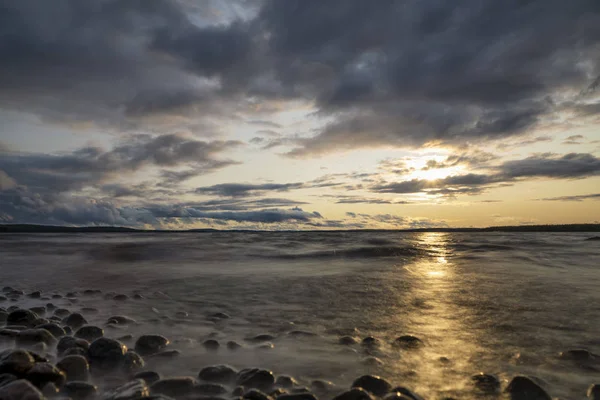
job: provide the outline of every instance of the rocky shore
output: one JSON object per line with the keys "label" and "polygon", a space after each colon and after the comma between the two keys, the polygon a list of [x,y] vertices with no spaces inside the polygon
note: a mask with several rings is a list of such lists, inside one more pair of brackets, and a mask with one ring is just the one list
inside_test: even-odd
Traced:
{"label": "rocky shore", "polygon": [[[371,400],[379,398],[387,400],[422,400],[421,396],[408,388],[374,375],[364,375],[355,379],[349,387],[340,387],[329,381],[317,379],[308,381],[287,375],[276,375],[271,371],[260,367],[237,369],[227,365],[203,365],[202,360],[198,360],[199,372],[193,376],[163,376],[149,366],[164,363],[176,363],[181,354],[168,337],[150,332],[134,337],[130,334],[123,334],[122,327],[141,324],[126,315],[112,315],[102,324],[88,324],[89,317],[98,313],[97,309],[89,307],[77,307],[79,298],[94,296],[114,301],[143,300],[142,294],[128,295],[102,292],[98,290],[86,290],[80,293],[48,294],[37,291],[26,293],[22,290],[7,286],[0,292],[0,395],[0,400],[36,400],[45,398],[83,400],[101,399],[110,400],[160,399],[211,400],[243,399],[248,400]],[[488,398],[501,397],[519,400],[548,400],[552,398],[544,388],[543,383],[532,377],[516,376],[506,382],[491,374],[481,373],[470,377],[471,398]],[[338,346],[360,346],[368,350],[380,346],[380,339],[371,336],[361,337],[339,335]],[[402,335],[388,345],[408,351],[416,351],[425,344],[420,338],[410,335]],[[208,338],[200,344],[207,350],[214,351],[222,347],[229,351],[236,351],[245,345],[232,340],[223,342]],[[584,364],[597,356],[584,350],[573,350],[561,353],[560,358]],[[270,349],[274,336],[263,334],[246,339],[255,349]],[[590,399],[600,400],[600,385],[591,385],[587,394]],[[207,316],[211,320],[226,320],[230,316],[221,311]],[[310,337],[314,333],[299,330],[289,332],[291,336]],[[66,299],[73,306],[71,310],[55,304]],[[46,305],[29,306],[33,300]],[[186,318],[186,313],[182,311],[177,317]],[[377,363],[377,357],[370,357],[371,362]]]}

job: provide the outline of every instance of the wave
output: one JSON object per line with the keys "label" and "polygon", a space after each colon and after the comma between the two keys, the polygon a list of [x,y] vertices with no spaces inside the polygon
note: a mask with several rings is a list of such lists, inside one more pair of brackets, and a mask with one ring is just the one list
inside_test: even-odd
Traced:
{"label": "wave", "polygon": [[423,250],[413,247],[381,246],[367,246],[353,248],[324,250],[291,254],[259,255],[261,257],[284,259],[322,259],[343,258],[356,259],[373,258],[396,257],[412,257],[424,254]]}

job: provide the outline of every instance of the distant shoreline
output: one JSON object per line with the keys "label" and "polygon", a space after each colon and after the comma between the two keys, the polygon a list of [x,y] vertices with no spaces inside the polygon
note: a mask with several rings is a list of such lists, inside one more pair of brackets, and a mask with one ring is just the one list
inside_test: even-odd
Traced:
{"label": "distant shoreline", "polygon": [[578,224],[544,225],[500,226],[494,226],[482,228],[426,228],[404,229],[365,229],[333,230],[329,229],[321,230],[262,230],[240,229],[223,230],[210,228],[202,229],[176,230],[151,230],[112,226],[89,226],[75,227],[46,225],[24,224],[0,224],[0,233],[196,233],[219,232],[335,232],[448,232],[600,232],[600,224]]}

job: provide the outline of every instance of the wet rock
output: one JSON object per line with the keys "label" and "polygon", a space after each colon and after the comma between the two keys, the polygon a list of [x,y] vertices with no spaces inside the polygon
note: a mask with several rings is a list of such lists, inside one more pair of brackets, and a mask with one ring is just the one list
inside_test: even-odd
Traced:
{"label": "wet rock", "polygon": [[77,297],[77,292],[68,292],[65,296],[68,298],[73,298]]}
{"label": "wet rock", "polygon": [[8,316],[8,312],[4,311],[5,310],[0,310],[0,322],[2,323],[6,322],[6,320]]}
{"label": "wet rock", "polygon": [[117,338],[117,340],[122,341],[130,340],[133,339],[133,335],[129,334],[127,334],[122,336],[121,336]]}
{"label": "wet rock", "polygon": [[70,327],[75,330],[87,324],[87,320],[79,313],[73,313],[68,316],[62,321],[63,323],[64,324]]}
{"label": "wet rock", "polygon": [[64,336],[60,338],[56,347],[57,349],[57,354],[60,356],[64,354],[68,350],[74,348],[80,348],[87,352],[90,345],[86,340],[69,336]]}
{"label": "wet rock", "polygon": [[323,393],[330,392],[336,389],[336,387],[334,383],[329,381],[323,380],[314,380],[311,382],[311,386],[314,391],[319,393]]}
{"label": "wet rock", "polygon": [[186,312],[184,311],[179,311],[175,313],[175,316],[179,318],[186,318],[190,315]]}
{"label": "wet rock", "polygon": [[94,398],[98,393],[98,387],[90,383],[85,382],[81,381],[72,381],[66,383],[62,389],[65,394],[74,400],[88,400]]}
{"label": "wet rock", "polygon": [[309,337],[314,337],[318,336],[317,334],[312,332],[300,330],[294,330],[289,332],[288,331],[288,335],[294,337],[300,338],[304,337],[308,338]]}
{"label": "wet rock", "polygon": [[279,375],[275,381],[275,385],[276,385],[283,388],[289,389],[293,387],[298,385],[298,383],[293,377],[285,375]]}
{"label": "wet rock", "polygon": [[47,357],[42,356],[39,354],[31,350],[28,351],[28,352],[32,357],[36,363],[41,362],[47,362],[49,361]]}
{"label": "wet rock", "polygon": [[219,384],[211,383],[201,383],[195,385],[194,390],[194,394],[199,394],[205,396],[217,396],[226,393],[227,389],[223,386]]}
{"label": "wet rock", "polygon": [[53,345],[58,341],[48,330],[44,329],[27,329],[19,332],[16,338],[17,345],[22,346],[29,346],[34,345],[40,342],[44,343],[47,345]]}
{"label": "wet rock", "polygon": [[283,394],[277,397],[277,400],[318,400],[317,398],[314,394],[307,392],[303,393],[297,393]]}
{"label": "wet rock", "polygon": [[227,314],[222,312],[215,312],[217,313],[213,313],[208,316],[209,319],[218,319],[216,320],[223,319],[228,319],[231,317]]}
{"label": "wet rock", "polygon": [[66,379],[65,373],[53,365],[49,363],[36,363],[27,373],[25,377],[38,388],[41,388],[48,383],[51,382],[55,384],[59,387],[63,385]]}
{"label": "wet rock", "polygon": [[0,295],[0,300],[1,302],[9,300],[8,299],[8,298],[4,296]]}
{"label": "wet rock", "polygon": [[342,393],[333,398],[333,400],[374,400],[374,398],[366,391],[362,389],[358,388],[354,388]]}
{"label": "wet rock", "polygon": [[240,386],[251,388],[255,388],[261,390],[268,391],[273,385],[275,381],[274,377],[272,372],[267,370],[255,368],[249,368],[241,370],[238,374],[236,384]]}
{"label": "wet rock", "polygon": [[384,365],[384,362],[380,359],[376,357],[372,356],[369,356],[362,359],[361,358],[361,362],[363,365],[372,366],[380,366]]}
{"label": "wet rock", "polygon": [[104,398],[104,400],[134,400],[146,398],[150,395],[150,390],[147,384],[144,380],[140,379],[136,379],[125,384],[121,386],[116,389],[111,393]]}
{"label": "wet rock", "polygon": [[399,337],[394,340],[393,345],[405,349],[416,349],[421,347],[424,345],[423,341],[415,336],[411,335],[404,335]]}
{"label": "wet rock", "polygon": [[113,297],[113,300],[120,301],[125,301],[129,299],[129,297],[127,295],[123,294],[118,294]]}
{"label": "wet rock", "polygon": [[80,328],[75,332],[75,337],[84,339],[90,342],[96,339],[104,336],[104,330],[96,326],[87,325]]}
{"label": "wet rock", "polygon": [[133,379],[141,379],[145,381],[148,385],[152,385],[155,382],[159,381],[161,378],[160,374],[154,371],[144,371],[136,373],[133,377]]}
{"label": "wet rock", "polygon": [[231,367],[226,365],[215,365],[206,367],[201,370],[198,375],[199,379],[209,382],[215,382],[219,383],[228,384],[232,382],[236,379],[237,373],[238,372]]}
{"label": "wet rock", "polygon": [[516,376],[511,381],[505,390],[513,400],[551,400],[551,396],[541,387],[530,378],[525,376]]}
{"label": "wet rock", "polygon": [[[415,400],[411,398],[406,396],[405,396],[398,392],[391,392],[393,393],[389,393],[382,398],[385,400]],[[448,400],[450,399],[444,398],[441,400]]]}
{"label": "wet rock", "polygon": [[134,373],[138,371],[144,367],[145,363],[143,359],[139,354],[135,352],[130,350],[124,355],[121,366],[122,370],[129,373]]}
{"label": "wet rock", "polygon": [[600,384],[594,384],[590,386],[587,391],[587,397],[591,400],[600,400]]}
{"label": "wet rock", "polygon": [[18,309],[9,313],[6,320],[6,325],[22,325],[28,327],[33,327],[33,322],[39,318],[37,314],[29,310]]}
{"label": "wet rock", "polygon": [[82,356],[78,355],[70,355],[65,357],[56,364],[57,368],[58,368],[65,373],[67,381],[87,381],[89,378],[89,364],[86,358]]}
{"label": "wet rock", "polygon": [[268,393],[269,396],[273,398],[276,398],[281,395],[289,393],[285,389],[281,388],[277,388]]}
{"label": "wet rock", "polygon": [[9,286],[5,286],[4,288],[3,286],[2,292],[7,293],[7,292],[11,292],[15,290],[13,287]]}
{"label": "wet rock", "polygon": [[54,384],[54,383],[50,382],[46,384],[45,384],[42,389],[42,394],[46,397],[54,397],[58,395],[59,391],[58,387]]}
{"label": "wet rock", "polygon": [[150,356],[149,357],[153,359],[163,358],[164,359],[172,359],[181,356],[181,352],[178,350],[164,350],[166,351],[161,351]]}
{"label": "wet rock", "polygon": [[71,327],[67,326],[66,326],[62,328],[64,329],[64,330],[67,335],[72,335],[73,333],[73,331]]}
{"label": "wet rock", "polygon": [[168,378],[157,381],[151,385],[151,392],[154,394],[161,394],[173,397],[180,397],[185,396],[192,393],[194,389],[195,384],[195,380],[191,377],[174,377],[172,378]]}
{"label": "wet rock", "polygon": [[228,341],[226,345],[229,350],[236,350],[241,348],[243,346],[238,343],[234,341]]}
{"label": "wet rock", "polygon": [[29,294],[28,293],[28,297],[36,299],[39,299],[41,296],[41,292],[39,291],[35,291],[33,292]]}
{"label": "wet rock", "polygon": [[596,355],[585,349],[574,349],[559,353],[559,359],[566,360],[582,364],[587,364],[596,362],[600,361],[600,356]]}
{"label": "wet rock", "polygon": [[119,325],[136,324],[136,320],[126,316],[122,316],[118,315],[119,316],[113,316],[109,318],[107,323],[113,323]]}
{"label": "wet rock", "polygon": [[492,375],[481,373],[478,374],[473,376],[472,375],[471,380],[475,388],[481,392],[490,394],[498,392],[500,388],[500,382],[498,378]]}
{"label": "wet rock", "polygon": [[378,376],[370,375],[364,375],[355,380],[352,385],[353,388],[360,388],[364,389],[373,394],[377,396],[382,396],[390,391],[392,387],[390,383]]}
{"label": "wet rock", "polygon": [[29,382],[23,379],[21,379],[12,382],[4,386],[0,387],[0,399],[5,400],[40,400],[44,399],[43,394],[34,386]]}
{"label": "wet rock", "polygon": [[96,369],[101,370],[109,370],[114,369],[120,366],[124,359],[128,348],[123,344],[115,340],[103,337],[97,339],[91,343],[88,351],[88,355],[90,362],[90,366],[92,370]]}
{"label": "wet rock", "polygon": [[310,389],[304,386],[298,386],[300,387],[295,387],[289,390],[289,392],[294,394],[301,393],[310,393]]}
{"label": "wet rock", "polygon": [[361,344],[362,346],[371,348],[374,347],[378,347],[381,345],[380,340],[372,336],[367,336],[369,337],[365,337],[361,342]]}
{"label": "wet rock", "polygon": [[246,338],[245,340],[252,343],[258,343],[271,341],[275,339],[276,339],[276,337],[272,335],[268,334],[261,334],[250,338]]}
{"label": "wet rock", "polygon": [[47,324],[51,322],[48,319],[44,318],[39,318],[32,322],[33,327],[34,327],[38,325]]}
{"label": "wet rock", "polygon": [[68,309],[62,308],[56,308],[58,309],[54,310],[54,315],[61,318],[66,317],[70,314],[70,311]]}
{"label": "wet rock", "polygon": [[357,343],[357,341],[354,337],[348,336],[343,336],[339,338],[338,343],[342,345],[353,345]]}
{"label": "wet rock", "polygon": [[61,299],[63,296],[59,294],[55,294],[50,297],[53,299]]}
{"label": "wet rock", "polygon": [[231,393],[233,397],[239,397],[243,396],[243,395],[245,391],[244,387],[240,386],[237,386]]}
{"label": "wet rock", "polygon": [[87,351],[83,349],[78,347],[73,347],[75,348],[70,348],[63,352],[62,355],[63,357],[76,355],[81,356],[87,359]]}
{"label": "wet rock", "polygon": [[7,325],[2,329],[10,330],[14,330],[20,332],[20,331],[28,329],[28,327],[21,325]]}
{"label": "wet rock", "polygon": [[0,387],[4,386],[18,379],[17,376],[11,374],[5,373],[1,374],[0,375]]}
{"label": "wet rock", "polygon": [[31,311],[35,313],[40,316],[44,315],[46,312],[46,307],[42,306],[38,306],[40,307],[31,307],[30,310]]}
{"label": "wet rock", "polygon": [[45,305],[47,311],[53,311],[57,309],[57,307],[52,303],[47,303],[46,306]]}
{"label": "wet rock", "polygon": [[275,348],[275,345],[272,343],[269,342],[261,344],[255,348],[262,350],[270,350]]}
{"label": "wet rock", "polygon": [[255,389],[252,389],[243,394],[242,398],[246,400],[273,400],[272,398],[263,392],[259,390]]}
{"label": "wet rock", "polygon": [[166,337],[159,335],[143,335],[138,338],[135,344],[135,351],[144,356],[149,355],[156,353],[165,348],[169,345],[170,341]]}
{"label": "wet rock", "polygon": [[207,339],[209,340],[205,340],[202,344],[207,350],[216,351],[220,346],[219,342],[217,340],[211,339]]}
{"label": "wet rock", "polygon": [[140,294],[137,293],[133,295],[133,298],[137,300],[140,300],[145,298]]}
{"label": "wet rock", "polygon": [[20,349],[14,349],[16,350],[9,349],[0,353],[0,374],[9,373],[21,378],[27,371],[33,367],[35,360],[30,352]]}
{"label": "wet rock", "polygon": [[51,333],[55,338],[58,338],[66,335],[66,334],[65,330],[55,323],[46,323],[48,324],[43,324],[35,326],[35,329],[44,329]]}

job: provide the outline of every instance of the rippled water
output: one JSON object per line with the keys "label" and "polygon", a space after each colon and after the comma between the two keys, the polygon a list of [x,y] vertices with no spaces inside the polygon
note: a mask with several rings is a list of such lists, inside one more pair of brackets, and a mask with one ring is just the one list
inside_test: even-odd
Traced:
{"label": "rippled water", "polygon": [[[584,241],[593,234],[527,233],[274,232],[166,234],[40,234],[0,235],[0,256],[2,283],[29,290],[40,289],[50,293],[89,289],[128,294],[141,293],[146,299],[121,302],[98,297],[80,297],[75,305],[64,299],[54,303],[76,310],[87,305],[101,309],[99,314],[85,316],[98,325],[114,314],[127,314],[142,323],[125,331],[108,331],[110,335],[161,333],[173,340],[173,348],[184,351],[181,358],[153,366],[167,373],[191,375],[204,365],[222,362],[239,367],[264,366],[308,382],[314,378],[327,379],[343,387],[365,372],[375,373],[430,397],[474,397],[468,377],[482,370],[507,379],[518,373],[537,376],[554,397],[581,398],[589,384],[599,382],[600,365],[578,365],[558,359],[558,352],[581,347],[600,354],[600,241]],[[359,346],[338,345],[339,335],[348,333],[360,339],[372,334],[383,342],[380,348],[369,352]],[[205,351],[199,343],[212,336],[222,343],[234,339],[247,347],[234,353],[223,347],[216,352]],[[426,343],[420,350],[399,350],[388,344],[402,334],[414,334]],[[275,336],[273,350],[258,350],[243,339],[264,332]],[[214,322],[205,317],[216,311],[231,314],[231,319]],[[367,356],[380,358],[382,365],[364,364]],[[313,338],[289,334],[298,330],[317,334]],[[174,316],[177,310],[189,312],[187,319]],[[32,305],[48,301],[29,300]]]}

